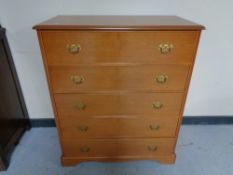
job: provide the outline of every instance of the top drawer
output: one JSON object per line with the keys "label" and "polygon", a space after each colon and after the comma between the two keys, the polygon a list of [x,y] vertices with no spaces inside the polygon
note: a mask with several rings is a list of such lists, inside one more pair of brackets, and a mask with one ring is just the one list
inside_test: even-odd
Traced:
{"label": "top drawer", "polygon": [[110,32],[76,31],[42,31],[42,38],[48,65],[60,64],[72,65],[79,64],[102,63],[141,63],[172,64],[188,64],[192,63],[193,58],[195,51],[196,43],[198,42],[199,32],[195,31],[149,31],[128,32],[124,31],[120,32]]}

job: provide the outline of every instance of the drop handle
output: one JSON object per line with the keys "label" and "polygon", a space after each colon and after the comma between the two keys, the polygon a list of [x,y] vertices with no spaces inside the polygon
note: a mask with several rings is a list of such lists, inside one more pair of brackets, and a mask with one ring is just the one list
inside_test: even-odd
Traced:
{"label": "drop handle", "polygon": [[161,109],[163,107],[163,103],[159,101],[155,101],[157,102],[153,102],[152,107],[155,109]]}
{"label": "drop handle", "polygon": [[78,128],[81,132],[85,132],[88,131],[89,127],[86,125],[82,125],[78,126]]}
{"label": "drop handle", "polygon": [[73,83],[77,85],[82,84],[84,80],[84,76],[82,75],[72,75],[71,74],[70,79]]}
{"label": "drop handle", "polygon": [[167,54],[171,52],[174,47],[173,44],[163,43],[164,44],[159,44],[159,49],[161,54]]}
{"label": "drop handle", "polygon": [[160,125],[156,124],[153,124],[149,125],[149,128],[152,130],[156,131],[160,130],[161,126],[160,128]]}
{"label": "drop handle", "polygon": [[73,106],[76,106],[74,107],[80,111],[84,110],[86,108],[86,104],[82,102],[78,102]]}
{"label": "drop handle", "polygon": [[81,50],[81,45],[79,44],[67,44],[66,47],[67,51],[71,54],[76,54],[80,52]]}
{"label": "drop handle", "polygon": [[149,152],[150,150],[152,152],[157,150],[159,148],[156,146],[149,145],[147,148]]}
{"label": "drop handle", "polygon": [[168,78],[168,77],[169,76],[160,74],[155,76],[155,81],[158,83],[162,84],[167,82]]}
{"label": "drop handle", "polygon": [[84,146],[86,147],[81,147],[80,150],[81,152],[86,153],[90,151],[90,147]]}

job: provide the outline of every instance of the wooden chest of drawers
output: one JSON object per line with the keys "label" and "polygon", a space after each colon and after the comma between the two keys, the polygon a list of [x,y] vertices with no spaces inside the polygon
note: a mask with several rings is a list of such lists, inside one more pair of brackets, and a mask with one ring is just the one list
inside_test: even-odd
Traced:
{"label": "wooden chest of drawers", "polygon": [[178,17],[170,16],[58,16],[34,27],[37,31],[46,72],[62,150],[62,164],[68,166],[83,161],[113,161],[147,159],[156,160],[162,163],[175,163],[175,147],[178,135],[185,102],[201,31],[204,27]]}

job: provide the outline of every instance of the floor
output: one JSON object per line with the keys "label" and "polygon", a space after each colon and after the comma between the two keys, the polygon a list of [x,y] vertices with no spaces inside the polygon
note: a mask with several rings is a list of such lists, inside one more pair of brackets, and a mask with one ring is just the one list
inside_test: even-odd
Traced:
{"label": "floor", "polygon": [[177,155],[176,165],[161,165],[154,161],[139,161],[120,163],[98,163],[96,162],[82,163],[73,167],[65,168],[60,166],[59,158],[60,152],[57,133],[55,128],[34,128],[25,134],[20,143],[15,150],[12,156],[12,160],[10,166],[6,172],[0,172],[0,175],[233,175],[233,125],[183,125],[181,129],[180,135],[176,151]]}

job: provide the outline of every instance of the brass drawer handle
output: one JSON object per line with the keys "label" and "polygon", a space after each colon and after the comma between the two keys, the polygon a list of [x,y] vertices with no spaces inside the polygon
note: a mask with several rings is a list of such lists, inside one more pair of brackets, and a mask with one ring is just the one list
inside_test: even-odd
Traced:
{"label": "brass drawer handle", "polygon": [[160,129],[160,125],[156,124],[152,124],[148,127],[152,130],[154,130],[158,131]]}
{"label": "brass drawer handle", "polygon": [[86,103],[85,105],[83,102],[78,102],[75,104],[75,108],[81,111],[82,109],[83,111],[86,107]]}
{"label": "brass drawer handle", "polygon": [[86,147],[81,147],[80,150],[81,152],[86,153],[90,151],[90,147],[88,147],[84,146]]}
{"label": "brass drawer handle", "polygon": [[70,78],[73,83],[77,85],[82,83],[84,81],[84,77],[81,75],[71,75]]}
{"label": "brass drawer handle", "polygon": [[154,109],[160,109],[164,106],[163,105],[160,101],[156,101],[155,103],[154,101],[152,105]]}
{"label": "brass drawer handle", "polygon": [[155,80],[157,83],[161,83],[161,84],[166,82],[168,78],[168,76],[166,75],[157,75],[155,76]]}
{"label": "brass drawer handle", "polygon": [[159,148],[156,146],[155,146],[150,145],[147,147],[148,151],[155,151]]}
{"label": "brass drawer handle", "polygon": [[76,54],[80,52],[81,50],[81,45],[79,44],[67,44],[66,47],[67,51],[71,54]]}
{"label": "brass drawer handle", "polygon": [[82,125],[78,126],[78,129],[83,132],[84,132],[88,131],[89,127],[85,125]]}
{"label": "brass drawer handle", "polygon": [[173,44],[169,44],[165,43],[166,44],[161,44],[159,45],[159,49],[162,54],[167,54],[171,52],[174,47]]}

